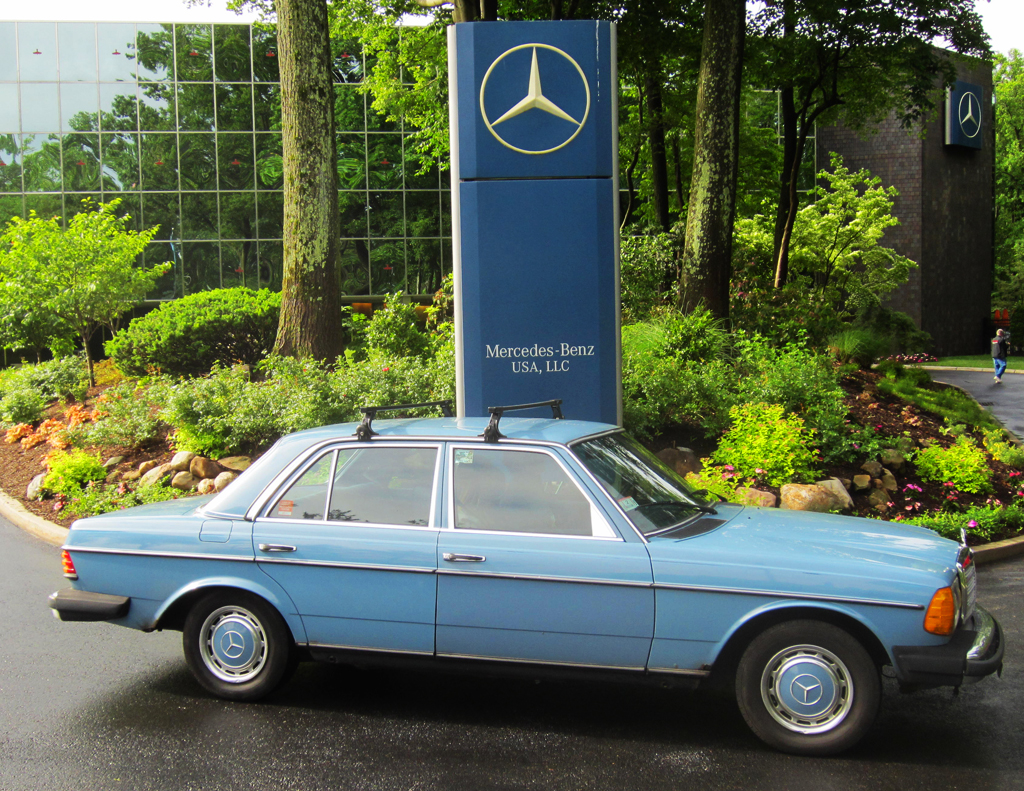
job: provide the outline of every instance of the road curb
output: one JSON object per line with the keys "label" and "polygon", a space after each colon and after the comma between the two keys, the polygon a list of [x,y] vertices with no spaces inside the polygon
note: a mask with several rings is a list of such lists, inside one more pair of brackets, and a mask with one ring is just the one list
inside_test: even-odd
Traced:
{"label": "road curb", "polygon": [[67,541],[68,529],[52,523],[30,512],[19,502],[0,490],[0,515],[21,529],[54,546],[61,546]]}

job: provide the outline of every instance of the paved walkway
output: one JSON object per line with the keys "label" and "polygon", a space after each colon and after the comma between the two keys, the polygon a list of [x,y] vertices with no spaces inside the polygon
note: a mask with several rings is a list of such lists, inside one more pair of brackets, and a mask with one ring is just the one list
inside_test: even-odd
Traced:
{"label": "paved walkway", "polygon": [[992,369],[947,369],[926,367],[934,380],[956,386],[965,390],[996,417],[1004,426],[1020,439],[1024,440],[1024,373],[1006,372],[1000,384],[994,383]]}

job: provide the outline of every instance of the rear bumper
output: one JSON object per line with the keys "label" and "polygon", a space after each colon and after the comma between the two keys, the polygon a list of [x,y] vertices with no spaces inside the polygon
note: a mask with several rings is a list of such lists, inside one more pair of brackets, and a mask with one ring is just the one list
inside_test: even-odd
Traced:
{"label": "rear bumper", "polygon": [[945,645],[924,647],[920,646],[897,646],[893,648],[894,664],[897,677],[903,685],[913,687],[958,686],[976,681],[993,673],[1001,671],[1005,644],[1002,628],[997,620],[981,607],[977,607],[970,621],[964,624]]}
{"label": "rear bumper", "polygon": [[128,597],[96,593],[67,588],[55,592],[49,596],[49,605],[56,617],[63,621],[103,621],[121,618],[127,614],[130,606],[130,601]]}

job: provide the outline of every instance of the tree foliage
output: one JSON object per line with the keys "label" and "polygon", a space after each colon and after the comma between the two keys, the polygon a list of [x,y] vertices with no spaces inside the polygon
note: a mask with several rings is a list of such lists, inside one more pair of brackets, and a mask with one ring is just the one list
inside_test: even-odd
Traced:
{"label": "tree foliage", "polygon": [[995,246],[996,268],[994,307],[1016,309],[1024,300],[1024,55],[1014,48],[1008,55],[995,56],[994,90],[996,98],[995,118],[996,142],[995,160],[996,204]]}

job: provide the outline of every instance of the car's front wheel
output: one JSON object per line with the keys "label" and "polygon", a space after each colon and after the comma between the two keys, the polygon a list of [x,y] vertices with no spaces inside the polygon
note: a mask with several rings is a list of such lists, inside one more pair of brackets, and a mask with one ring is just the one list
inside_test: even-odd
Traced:
{"label": "car's front wheel", "polygon": [[243,591],[211,593],[198,601],[188,614],[183,631],[183,649],[188,666],[200,684],[214,695],[233,700],[255,700],[268,694],[283,680],[289,669],[292,649],[289,629],[279,613],[263,599]]}
{"label": "car's front wheel", "polygon": [[752,641],[744,653],[737,669],[736,688],[738,703],[745,720],[757,736],[770,745],[785,752],[808,755],[829,755],[848,749],[861,739],[871,726],[877,714],[881,697],[881,683],[878,668],[860,642],[843,629],[823,622],[802,620],[783,623],[767,629]]}

